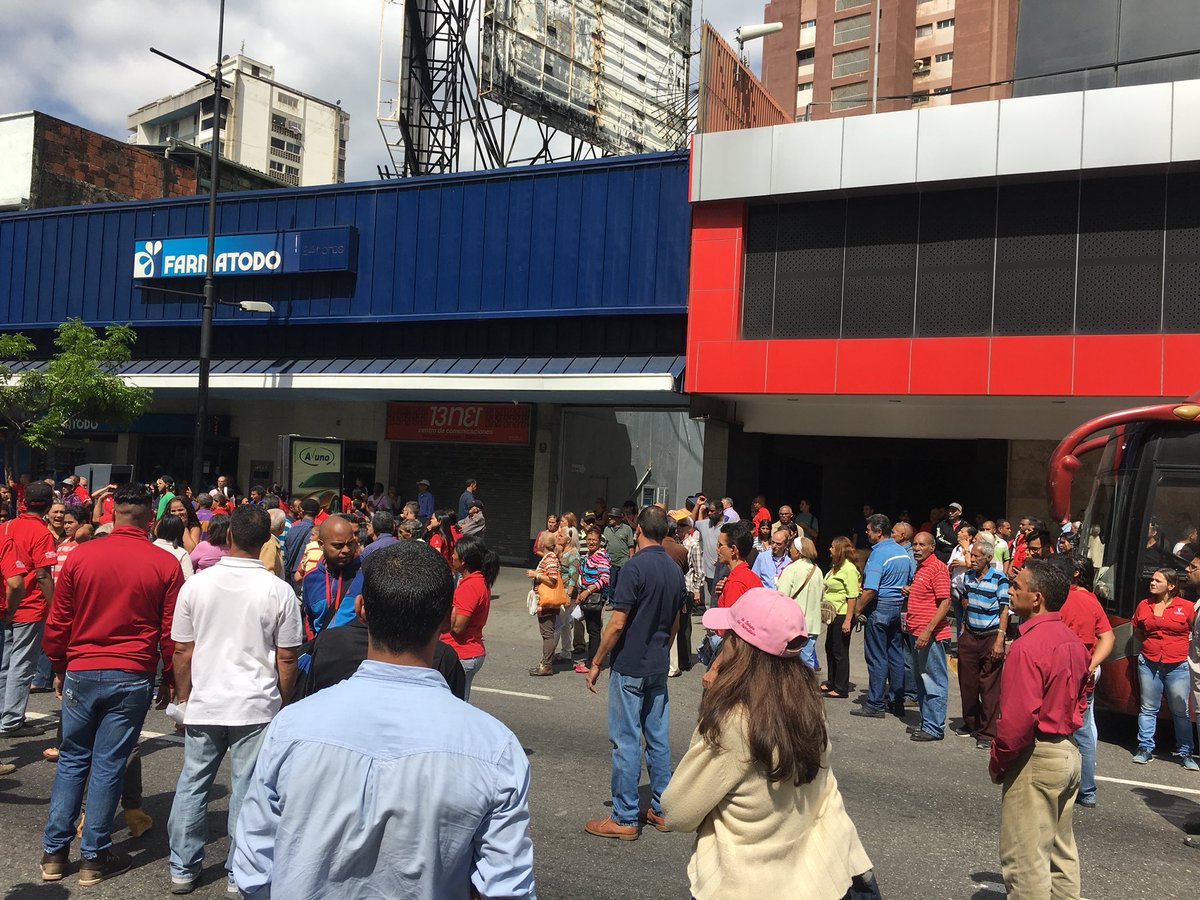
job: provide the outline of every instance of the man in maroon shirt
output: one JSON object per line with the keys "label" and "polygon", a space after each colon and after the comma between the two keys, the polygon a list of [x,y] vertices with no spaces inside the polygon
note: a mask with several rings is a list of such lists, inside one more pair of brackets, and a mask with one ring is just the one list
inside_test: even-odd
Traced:
{"label": "man in maroon shirt", "polygon": [[170,693],[173,646],[170,635],[174,606],[184,578],[174,555],[152,544],[146,533],[154,517],[152,496],[143,484],[120,485],[114,496],[114,529],[108,536],[82,544],[69,555],[59,575],[42,645],[60,682],[62,697],[62,740],[43,841],[42,880],[60,881],[67,871],[69,851],[90,769],[87,811],[81,837],[80,885],[92,885],[130,869],[130,856],[112,850],[111,825],[122,786],[127,759],[135,745],[154,694],[154,681],[160,658],[163,665],[163,701]]}
{"label": "man in maroon shirt", "polygon": [[0,665],[0,698],[3,702],[3,711],[0,717],[0,739],[42,734],[42,729],[25,724],[25,711],[40,652],[47,603],[53,597],[54,585],[51,569],[58,562],[55,542],[43,518],[54,502],[53,488],[41,482],[27,486],[25,493],[26,510],[4,525],[0,533],[0,556],[4,557],[11,574],[19,574],[25,578],[19,603],[10,613],[5,627],[3,661]]}
{"label": "man in maroon shirt", "polygon": [[1067,599],[1070,583],[1062,565],[1030,557],[1018,574],[1010,603],[1013,612],[1021,617],[1020,635],[1009,650],[1002,676],[999,716],[990,753],[989,774],[994,782],[1003,785],[1000,842],[1001,871],[1010,898],[1080,897],[1080,872],[1072,822],[1073,808],[1080,781],[1080,755],[1069,737],[1082,725],[1090,656],[1082,641],[1061,621],[1059,611]]}
{"label": "man in maroon shirt", "polygon": [[951,601],[951,587],[948,567],[935,554],[935,538],[930,532],[921,532],[912,540],[912,551],[918,567],[908,588],[904,621],[905,637],[912,656],[921,724],[909,729],[910,739],[919,742],[943,740],[948,700],[948,678],[947,657],[949,648],[950,628],[947,620]]}

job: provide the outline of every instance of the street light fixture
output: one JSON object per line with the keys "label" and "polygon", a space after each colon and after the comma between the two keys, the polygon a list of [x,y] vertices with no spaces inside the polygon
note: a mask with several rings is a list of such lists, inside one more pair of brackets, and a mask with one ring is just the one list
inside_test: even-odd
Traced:
{"label": "street light fixture", "polygon": [[[270,302],[255,300],[245,300],[239,301],[220,299],[215,299],[215,304],[237,308],[246,312],[253,312],[273,314],[276,312],[275,308]],[[135,284],[133,289],[156,292],[203,299],[206,295],[204,293],[159,287],[149,285]]]}
{"label": "street light fixture", "polygon": [[221,143],[223,41],[225,0],[219,1],[217,61],[215,74],[206,73],[150,47],[152,52],[198,74],[212,82],[214,99],[213,112],[213,134],[210,157],[210,175],[206,261],[204,281],[198,376],[197,407],[193,446],[192,488],[196,491],[201,490],[208,401],[212,340],[213,315],[216,303],[214,278],[216,211]]}

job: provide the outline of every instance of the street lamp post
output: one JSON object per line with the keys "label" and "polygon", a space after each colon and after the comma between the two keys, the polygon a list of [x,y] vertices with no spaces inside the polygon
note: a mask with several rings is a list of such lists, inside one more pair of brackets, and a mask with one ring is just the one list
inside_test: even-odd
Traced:
{"label": "street lamp post", "polygon": [[197,406],[193,445],[193,459],[191,484],[194,491],[200,491],[203,474],[203,461],[208,413],[209,378],[211,357],[213,316],[216,303],[214,277],[216,222],[216,210],[221,142],[223,36],[225,0],[219,0],[217,63],[215,74],[202,72],[151,47],[153,52],[202,75],[213,82],[213,135],[210,158],[210,183],[208,201],[207,249],[204,283],[198,373]]}

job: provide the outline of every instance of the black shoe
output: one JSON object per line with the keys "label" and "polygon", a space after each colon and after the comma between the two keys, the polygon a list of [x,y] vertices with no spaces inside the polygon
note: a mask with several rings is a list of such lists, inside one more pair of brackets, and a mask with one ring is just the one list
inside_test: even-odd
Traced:
{"label": "black shoe", "polygon": [[905,704],[902,702],[898,703],[895,703],[890,706],[889,711],[898,718],[903,719],[905,714]]}
{"label": "black shoe", "polygon": [[960,725],[955,727],[952,729],[953,733],[959,736],[973,736],[973,731],[964,725]]}
{"label": "black shoe", "polygon": [[943,736],[937,736],[923,730],[919,729],[910,735],[910,740],[917,742],[934,742],[943,740]]}
{"label": "black shoe", "polygon": [[1077,799],[1075,805],[1081,807],[1091,809],[1096,808],[1097,804],[1097,801],[1094,797],[1089,799]]}
{"label": "black shoe", "polygon": [[82,886],[89,886],[97,884],[104,880],[127,872],[132,867],[132,859],[129,855],[109,849],[101,852],[93,859],[84,859],[80,862],[78,883]]}
{"label": "black shoe", "polygon": [[0,731],[0,738],[7,738],[11,739],[38,736],[44,734],[44,729],[32,724],[25,723],[18,727],[13,729]]}
{"label": "black shoe", "polygon": [[851,711],[850,715],[858,717],[864,717],[878,719],[882,719],[886,717],[886,712],[882,709],[874,709],[865,705],[857,709]]}
{"label": "black shoe", "polygon": [[913,735],[923,730],[918,726],[913,726],[911,725],[906,727],[906,731],[909,735]]}
{"label": "black shoe", "polygon": [[976,740],[976,748],[981,750],[990,751],[992,745],[992,741],[987,739],[980,738]]}

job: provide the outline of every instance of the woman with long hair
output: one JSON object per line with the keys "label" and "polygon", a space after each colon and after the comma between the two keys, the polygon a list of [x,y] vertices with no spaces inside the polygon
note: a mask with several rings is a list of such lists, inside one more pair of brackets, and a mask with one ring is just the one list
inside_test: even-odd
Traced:
{"label": "woman with long hair", "polygon": [[201,571],[213,565],[229,552],[226,545],[230,519],[228,515],[215,515],[210,520],[205,538],[196,545],[189,555],[195,572]]}
{"label": "woman with long hair", "polygon": [[770,553],[770,543],[772,535],[771,521],[768,518],[758,523],[753,541],[753,548],[756,553]]}
{"label": "woman with long hair", "polygon": [[1153,756],[1158,713],[1165,693],[1176,735],[1176,755],[1185,769],[1200,772],[1200,766],[1192,757],[1192,729],[1188,714],[1189,674],[1188,653],[1195,612],[1192,602],[1181,597],[1178,573],[1174,569],[1160,568],[1153,573],[1149,586],[1150,596],[1138,603],[1132,619],[1135,636],[1141,641],[1141,651],[1138,657],[1138,677],[1141,706],[1138,717],[1138,749],[1131,759],[1141,765],[1150,762]]}
{"label": "woman with long hair", "polygon": [[646,821],[661,830],[698,832],[688,869],[691,894],[697,900],[728,897],[775,897],[788,884],[795,895],[818,900],[878,896],[871,871],[872,865],[845,810],[829,761],[830,744],[815,673],[796,657],[808,635],[802,610],[778,591],[758,587],[743,594],[728,608],[709,609],[703,617],[706,628],[726,630],[719,668],[701,700],[698,727],[661,800],[660,816],[653,797]]}
{"label": "woman with long hair", "polygon": [[480,536],[468,535],[458,540],[451,552],[451,567],[460,577],[453,595],[450,630],[442,635],[442,639],[458,656],[465,674],[464,700],[469,700],[472,681],[485,662],[486,652],[482,633],[490,612],[491,589],[499,572],[499,560],[496,553],[488,549]]}
{"label": "woman with long hair", "polygon": [[583,631],[579,630],[579,643],[575,643],[576,622],[571,616],[577,604],[581,559],[578,547],[572,540],[564,519],[556,536],[556,550],[559,560],[560,571],[569,604],[563,608],[558,626],[560,634],[560,649],[556,659],[566,662],[572,662],[574,649],[577,645],[582,652],[583,642]]}
{"label": "woman with long hair", "polygon": [[535,537],[533,546],[535,557],[541,555],[538,549],[539,543],[544,534],[550,534],[556,538],[560,525],[559,517],[555,513],[550,513],[546,519],[546,525],[544,529],[538,532]]}
{"label": "woman with long hair", "polygon": [[202,540],[202,527],[192,503],[181,496],[176,496],[169,501],[166,507],[165,515],[178,517],[184,525],[184,532],[181,546],[190,554]]}
{"label": "woman with long hair", "polygon": [[179,562],[185,580],[191,577],[195,572],[189,552],[183,547],[184,531],[184,524],[182,519],[175,515],[168,514],[158,521],[155,527],[155,545],[166,550],[176,557]]}
{"label": "woman with long hair", "polygon": [[831,563],[824,580],[824,604],[830,605],[833,616],[825,631],[826,669],[826,680],[819,688],[829,699],[847,699],[849,690],[849,654],[855,605],[861,591],[861,578],[856,563],[856,552],[849,538],[842,536],[833,539],[830,547]]}
{"label": "woman with long hair", "polygon": [[560,518],[560,521],[567,531],[574,546],[581,551],[581,539],[578,520],[575,513],[571,511],[565,511]]}
{"label": "woman with long hair", "polygon": [[429,519],[427,541],[430,546],[439,551],[448,562],[452,562],[452,553],[458,538],[455,528],[457,517],[453,510],[445,509],[436,511]]}

